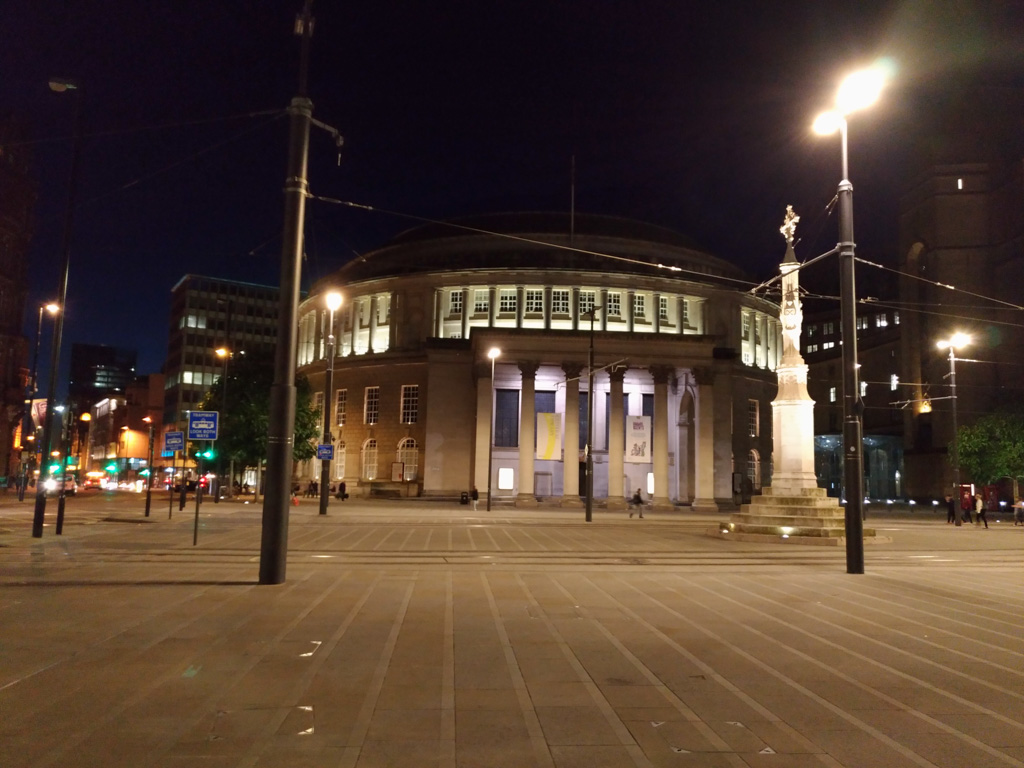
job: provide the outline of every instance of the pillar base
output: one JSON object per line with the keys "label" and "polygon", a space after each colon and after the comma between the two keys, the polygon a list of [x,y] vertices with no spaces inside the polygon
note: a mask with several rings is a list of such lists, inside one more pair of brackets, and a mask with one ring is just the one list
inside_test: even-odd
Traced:
{"label": "pillar base", "polygon": [[538,502],[536,498],[533,494],[525,493],[518,493],[514,503],[516,507],[534,507],[538,506]]}
{"label": "pillar base", "polygon": [[719,511],[719,507],[714,499],[706,499],[695,498],[691,505],[691,511],[698,513],[716,513]]}
{"label": "pillar base", "polygon": [[577,496],[566,496],[561,499],[558,506],[570,508],[583,508],[585,505],[583,499]]}
{"label": "pillar base", "polygon": [[627,509],[628,504],[625,498],[617,498],[609,498],[605,500],[604,505],[605,509],[612,511],[621,511]]}

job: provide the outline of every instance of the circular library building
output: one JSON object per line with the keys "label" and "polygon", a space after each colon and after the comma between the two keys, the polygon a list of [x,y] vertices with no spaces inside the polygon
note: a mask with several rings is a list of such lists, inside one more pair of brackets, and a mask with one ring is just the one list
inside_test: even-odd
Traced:
{"label": "circular library building", "polygon": [[[524,213],[481,216],[414,228],[315,283],[299,310],[298,372],[310,380],[320,414],[327,397],[335,449],[329,484],[345,481],[349,494],[369,496],[459,496],[474,489],[493,504],[582,506],[591,465],[594,501],[601,507],[622,508],[636,492],[656,507],[688,506],[709,512],[768,482],[771,470],[771,406],[782,347],[778,305],[749,294],[750,276],[675,232],[636,221],[604,216]],[[302,477],[322,481],[319,460],[300,466]],[[343,298],[339,310],[329,311],[325,297],[337,291]],[[334,361],[326,358],[333,317]],[[333,387],[325,393],[329,362],[333,364]]]}

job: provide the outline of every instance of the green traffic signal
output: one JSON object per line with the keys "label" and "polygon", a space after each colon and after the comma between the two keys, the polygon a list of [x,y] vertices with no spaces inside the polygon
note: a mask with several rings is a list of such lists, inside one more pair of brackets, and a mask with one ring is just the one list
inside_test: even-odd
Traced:
{"label": "green traffic signal", "polygon": [[208,449],[200,454],[203,458],[209,460],[215,458],[216,452],[212,449]]}

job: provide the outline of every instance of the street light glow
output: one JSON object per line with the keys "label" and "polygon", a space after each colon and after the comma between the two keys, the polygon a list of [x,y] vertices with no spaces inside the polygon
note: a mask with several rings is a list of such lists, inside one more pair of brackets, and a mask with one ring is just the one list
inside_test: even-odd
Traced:
{"label": "street light glow", "polygon": [[328,292],[325,297],[325,302],[327,307],[331,312],[335,312],[342,306],[343,298],[341,294],[337,292]]}
{"label": "street light glow", "polygon": [[501,349],[496,347],[492,347],[487,353],[487,357],[493,361],[494,359],[498,358],[501,354]]}
{"label": "street light glow", "polygon": [[51,302],[44,305],[44,309],[52,315],[56,315],[60,310],[60,305],[54,302]]}
{"label": "street light glow", "polygon": [[960,332],[956,332],[949,340],[939,340],[936,346],[940,349],[945,349],[950,348],[955,349],[967,346],[971,343],[972,339],[970,335]]}
{"label": "street light glow", "polygon": [[221,347],[215,350],[215,354],[219,357],[224,358],[229,355],[229,351],[226,347]]}
{"label": "street light glow", "polygon": [[872,105],[876,102],[885,83],[886,75],[880,68],[873,67],[853,73],[845,78],[839,88],[836,101],[836,105],[841,114],[846,115]]}
{"label": "street light glow", "polygon": [[820,135],[829,135],[833,134],[839,130],[844,119],[842,115],[835,111],[827,111],[819,115],[815,120],[812,126],[813,131]]}

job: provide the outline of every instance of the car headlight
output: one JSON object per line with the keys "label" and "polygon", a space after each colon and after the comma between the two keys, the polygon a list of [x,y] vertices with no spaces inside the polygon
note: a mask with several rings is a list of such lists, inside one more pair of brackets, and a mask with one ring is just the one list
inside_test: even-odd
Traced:
{"label": "car headlight", "polygon": [[56,490],[57,486],[56,480],[49,479],[44,483],[46,490]]}

